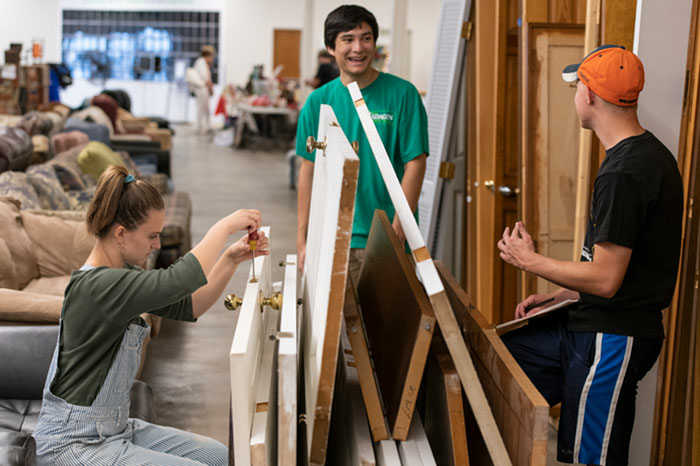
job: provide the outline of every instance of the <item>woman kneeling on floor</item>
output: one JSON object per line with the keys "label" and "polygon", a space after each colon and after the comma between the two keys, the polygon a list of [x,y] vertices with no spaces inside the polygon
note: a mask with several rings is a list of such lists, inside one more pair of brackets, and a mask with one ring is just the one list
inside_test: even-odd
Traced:
{"label": "woman kneeling on floor", "polygon": [[[242,230],[257,231],[262,220],[257,210],[240,210],[218,221],[208,232],[200,243],[168,269],[146,270],[136,267],[145,263],[152,250],[160,247],[159,235],[164,225],[165,213],[163,199],[148,182],[134,179],[123,167],[111,166],[101,177],[87,215],[88,231],[95,235],[97,240],[84,266],[73,272],[65,293],[57,345],[45,384],[42,408],[35,434],[38,465],[228,465],[228,451],[224,445],[212,439],[172,428],[159,426],[128,417],[130,391],[140,363],[141,344],[151,328],[139,316],[145,312],[177,320],[194,321],[208,310],[220,296],[239,263],[252,257],[246,234],[220,254],[230,235]],[[268,239],[259,233],[258,254],[267,254]]]}

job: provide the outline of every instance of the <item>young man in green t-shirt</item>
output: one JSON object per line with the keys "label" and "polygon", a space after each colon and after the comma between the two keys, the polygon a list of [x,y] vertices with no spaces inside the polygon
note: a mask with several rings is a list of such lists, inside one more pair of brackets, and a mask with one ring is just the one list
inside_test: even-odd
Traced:
{"label": "young man in green t-shirt", "polygon": [[321,103],[331,106],[348,140],[359,142],[360,165],[351,246],[350,268],[353,275],[359,268],[375,209],[383,209],[393,221],[393,226],[403,243],[404,235],[365,134],[346,85],[357,81],[411,207],[416,210],[425,171],[428,148],[427,116],[419,94],[412,84],[400,78],[374,69],[371,64],[375,55],[378,26],[374,15],[364,8],[356,5],[344,5],[334,10],[327,16],[324,27],[324,39],[328,50],[335,58],[340,71],[339,77],[314,91],[309,97],[301,112],[297,130],[297,154],[303,158],[298,185],[298,214],[297,247],[299,268],[303,271],[315,154],[308,154],[304,148],[308,136],[316,137]]}

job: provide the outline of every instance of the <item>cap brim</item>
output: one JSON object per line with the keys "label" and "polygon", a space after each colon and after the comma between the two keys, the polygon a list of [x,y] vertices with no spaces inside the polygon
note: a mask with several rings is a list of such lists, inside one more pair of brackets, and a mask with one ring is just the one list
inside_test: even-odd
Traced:
{"label": "cap brim", "polygon": [[572,64],[565,67],[562,73],[562,79],[566,82],[574,82],[578,80],[577,72],[580,64]]}

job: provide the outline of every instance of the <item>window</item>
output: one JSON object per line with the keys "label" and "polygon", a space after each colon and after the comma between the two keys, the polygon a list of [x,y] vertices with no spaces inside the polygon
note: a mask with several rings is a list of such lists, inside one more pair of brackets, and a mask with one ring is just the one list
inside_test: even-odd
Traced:
{"label": "window", "polygon": [[[75,10],[63,10],[63,39],[62,44],[63,62],[71,69],[73,78],[103,81],[107,79],[165,81],[173,80],[176,61],[184,59],[190,66],[199,55],[201,47],[206,44],[213,45],[218,51],[219,39],[219,12],[151,12]],[[212,69],[212,80],[216,83],[218,79],[218,63],[215,59]]]}

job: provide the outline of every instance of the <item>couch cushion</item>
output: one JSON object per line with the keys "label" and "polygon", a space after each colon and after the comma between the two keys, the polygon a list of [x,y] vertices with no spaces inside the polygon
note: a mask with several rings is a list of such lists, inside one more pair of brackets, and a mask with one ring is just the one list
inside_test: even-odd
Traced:
{"label": "couch cushion", "polygon": [[71,210],[86,211],[88,208],[94,195],[96,187],[95,186],[81,190],[74,190],[66,192],[68,198],[71,206]]}
{"label": "couch cushion", "polygon": [[62,129],[65,121],[63,116],[59,113],[55,111],[47,111],[43,113],[48,119],[52,121],[53,125],[51,130],[47,136],[51,137],[55,134],[59,133]]}
{"label": "couch cushion", "polygon": [[[165,225],[161,237],[161,244],[163,247],[174,246],[179,246],[185,243],[189,243],[189,238],[191,211],[192,207],[190,198],[188,194],[184,192],[174,192],[164,198],[166,209],[166,214]],[[191,246],[186,244],[185,252],[189,250]]]}
{"label": "couch cushion", "polygon": [[51,144],[56,154],[72,149],[73,147],[86,145],[89,141],[88,135],[80,131],[71,131],[55,134],[51,139]]}
{"label": "couch cushion", "polygon": [[14,171],[7,171],[0,174],[0,196],[4,196],[11,197],[21,202],[21,209],[34,209],[41,208],[41,202],[26,173]]}
{"label": "couch cushion", "polygon": [[58,155],[48,162],[53,167],[58,178],[64,190],[81,190],[87,187],[81,171],[76,162],[73,161],[68,157],[63,156],[78,148],[75,148]]}
{"label": "couch cushion", "polygon": [[4,239],[0,238],[0,288],[18,289],[18,279],[14,262],[8,246]]}
{"label": "couch cushion", "polygon": [[50,147],[49,138],[44,135],[34,135],[32,138],[32,145],[34,153],[46,154],[50,154]]}
{"label": "couch cushion", "polygon": [[78,119],[87,122],[99,124],[107,128],[109,137],[114,136],[114,128],[110,119],[101,108],[92,105],[78,112],[72,113],[70,119]]}
{"label": "couch cushion", "polygon": [[110,96],[105,94],[101,94],[92,98],[91,104],[95,106],[100,108],[105,114],[109,119],[113,128],[115,129],[115,133],[120,133],[120,132],[117,126],[117,110],[119,106],[116,100]]}
{"label": "couch cushion", "polygon": [[23,129],[14,127],[0,127],[0,158],[6,159],[9,170],[24,170],[27,166],[31,157],[33,148],[30,136]]}
{"label": "couch cushion", "polygon": [[75,130],[80,131],[86,134],[90,140],[99,141],[109,145],[110,131],[107,126],[92,122],[84,121],[80,119],[71,117],[65,122],[64,131],[71,131]]}
{"label": "couch cushion", "polygon": [[53,296],[64,297],[65,290],[70,280],[70,275],[64,275],[60,276],[54,276],[34,279],[24,288],[20,291],[25,292],[43,294]]}
{"label": "couch cushion", "polygon": [[39,271],[38,276],[42,278],[69,275],[74,270],[82,266],[89,255],[95,243],[95,238],[87,232],[85,221],[74,221],[22,211],[21,216],[25,231],[30,240],[34,243],[34,250]]}
{"label": "couch cushion", "polygon": [[29,166],[26,172],[29,181],[38,195],[42,209],[61,210],[66,210],[70,209],[70,203],[56,174],[55,168],[47,163]]}
{"label": "couch cushion", "polygon": [[137,178],[140,178],[141,176],[138,166],[131,157],[126,151],[115,151],[116,156],[120,158],[123,164],[128,170],[129,172]]}
{"label": "couch cushion", "polygon": [[97,141],[92,141],[80,151],[77,162],[82,172],[86,174],[96,181],[107,168],[112,165],[120,165],[124,166],[124,161],[107,146]]}
{"label": "couch cushion", "polygon": [[0,288],[0,320],[10,322],[56,323],[57,324],[59,320],[63,303],[63,296],[58,296],[40,293]]}
{"label": "couch cushion", "polygon": [[17,125],[21,127],[31,136],[39,134],[48,135],[51,131],[53,127],[53,120],[42,112],[32,111],[23,116],[23,120]]}
{"label": "couch cushion", "polygon": [[17,277],[18,288],[24,288],[30,281],[38,276],[38,269],[36,257],[34,250],[34,245],[29,237],[23,227],[18,202],[13,199],[0,197],[0,236],[5,242],[11,255],[14,264]]}

